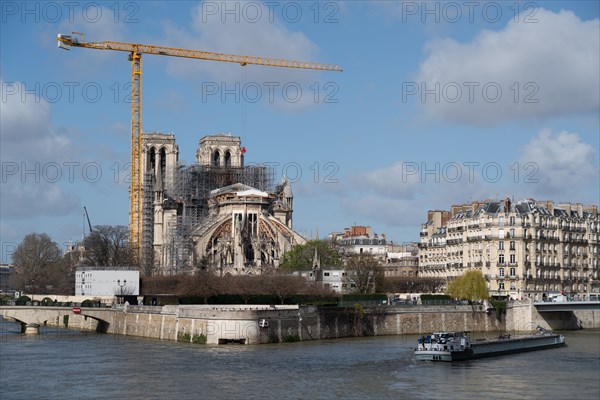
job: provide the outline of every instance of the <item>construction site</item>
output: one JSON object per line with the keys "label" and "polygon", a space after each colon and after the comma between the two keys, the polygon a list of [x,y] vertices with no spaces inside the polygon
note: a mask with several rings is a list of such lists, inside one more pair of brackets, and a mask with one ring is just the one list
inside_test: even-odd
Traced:
{"label": "construction site", "polygon": [[[143,190],[142,225],[142,271],[148,274],[158,273],[169,274],[192,273],[195,265],[202,256],[194,256],[194,239],[198,232],[211,225],[219,212],[210,213],[209,199],[215,190],[239,184],[252,188],[259,192],[266,193],[271,200],[281,197],[283,190],[283,185],[275,185],[272,171],[264,165],[245,166],[243,162],[245,149],[241,147],[241,138],[223,134],[205,137],[200,140],[196,164],[188,166],[182,165],[178,162],[178,148],[173,134],[148,133],[143,135],[143,157],[145,169]],[[273,203],[264,212],[273,213]]]}
{"label": "construction site", "polygon": [[277,267],[281,255],[295,245],[306,240],[292,230],[293,197],[290,183],[283,179],[280,185],[274,186],[274,178],[265,166],[244,167],[244,151],[239,137],[222,134],[201,138],[195,165],[183,166],[178,164],[178,150],[173,134],[145,133],[142,128],[142,55],[146,54],[202,60],[271,67],[331,71],[343,71],[338,65],[230,54],[114,41],[86,42],[83,33],[58,34],[57,43],[59,48],[69,50],[73,47],[128,53],[131,64],[131,175],[130,198],[130,242],[135,260],[141,272],[147,274],[171,274],[192,273],[198,268],[216,268],[222,274],[261,274],[264,268]]}

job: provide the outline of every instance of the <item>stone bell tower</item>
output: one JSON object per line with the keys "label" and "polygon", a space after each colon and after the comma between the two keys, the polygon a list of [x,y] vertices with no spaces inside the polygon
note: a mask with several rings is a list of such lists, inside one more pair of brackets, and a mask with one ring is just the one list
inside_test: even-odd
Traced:
{"label": "stone bell tower", "polygon": [[204,137],[200,140],[198,149],[196,155],[196,160],[198,164],[217,167],[244,167],[244,154],[245,150],[241,146],[241,141],[240,137],[229,134],[220,133],[218,134]]}

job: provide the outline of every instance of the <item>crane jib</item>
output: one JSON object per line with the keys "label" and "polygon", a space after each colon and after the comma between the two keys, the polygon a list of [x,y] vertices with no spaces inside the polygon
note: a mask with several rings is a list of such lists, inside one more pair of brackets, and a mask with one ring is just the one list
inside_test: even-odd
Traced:
{"label": "crane jib", "polygon": [[132,66],[131,139],[131,163],[130,202],[130,242],[138,267],[142,268],[146,262],[150,262],[143,253],[142,242],[142,194],[143,190],[141,177],[142,153],[141,148],[142,118],[142,69],[141,54],[149,54],[236,63],[243,66],[251,64],[256,65],[289,68],[334,71],[342,72],[342,68],[338,65],[317,63],[282,59],[239,55],[141,44],[108,41],[98,42],[86,42],[82,33],[72,32],[72,35],[59,34],[57,37],[58,47],[69,51],[71,46],[101,50],[108,50],[129,52]]}

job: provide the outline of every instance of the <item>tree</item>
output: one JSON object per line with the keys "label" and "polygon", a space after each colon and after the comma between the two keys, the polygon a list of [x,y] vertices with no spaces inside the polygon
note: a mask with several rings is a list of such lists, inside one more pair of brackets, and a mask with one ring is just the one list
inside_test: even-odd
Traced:
{"label": "tree", "polygon": [[208,304],[208,298],[215,295],[222,294],[224,290],[223,283],[223,279],[208,271],[201,271],[189,277],[183,285],[180,285],[182,292],[179,293],[182,295],[189,295],[202,297],[205,304]]}
{"label": "tree", "polygon": [[75,295],[75,276],[76,268],[80,262],[80,252],[66,252],[63,256],[50,270],[49,277],[49,290],[45,291],[48,294]]}
{"label": "tree", "polygon": [[307,283],[306,279],[300,276],[277,274],[271,275],[262,275],[265,285],[269,293],[277,296],[282,305],[285,298],[293,294],[300,294],[307,291]]}
{"label": "tree", "polygon": [[395,276],[393,277],[385,277],[383,287],[383,291],[389,293],[435,293],[441,290],[441,289],[446,283],[446,278],[406,277]]}
{"label": "tree", "polygon": [[85,264],[93,266],[127,266],[132,264],[132,250],[129,243],[129,232],[127,227],[123,226],[95,226],[93,232],[85,238],[83,242],[85,249]]}
{"label": "tree", "polygon": [[477,270],[471,270],[450,282],[447,289],[446,294],[454,298],[472,301],[480,301],[487,300],[489,297],[486,281],[481,272]]}
{"label": "tree", "polygon": [[346,260],[344,283],[354,288],[353,292],[361,294],[375,293],[378,289],[382,288],[384,276],[383,271],[381,270],[379,261],[375,258],[369,255],[361,254],[355,254],[348,257]]}
{"label": "tree", "polygon": [[248,304],[248,302],[252,296],[259,294],[265,289],[264,280],[264,276],[227,276],[223,278],[226,280],[230,294],[237,294],[243,299],[245,304]]}
{"label": "tree", "polygon": [[328,242],[317,240],[312,240],[301,245],[297,245],[284,254],[280,263],[280,268],[290,270],[312,270],[314,267],[315,248],[319,258],[320,264],[327,267],[340,266],[340,258],[338,252],[330,246]]}
{"label": "tree", "polygon": [[56,268],[61,258],[61,250],[58,244],[55,242],[46,234],[31,233],[25,236],[23,240],[17,247],[13,255],[13,261],[15,268],[15,273],[13,279],[14,286],[20,289],[33,293],[46,292],[46,287],[52,284],[50,278],[52,274],[52,270]]}

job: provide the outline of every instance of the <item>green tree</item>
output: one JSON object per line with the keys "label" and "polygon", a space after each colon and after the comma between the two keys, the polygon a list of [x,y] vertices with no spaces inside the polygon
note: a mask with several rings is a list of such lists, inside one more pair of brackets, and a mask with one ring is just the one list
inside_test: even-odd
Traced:
{"label": "green tree", "polygon": [[481,272],[477,270],[471,270],[450,282],[447,289],[446,294],[454,298],[472,301],[480,301],[487,300],[489,297],[486,281]]}
{"label": "green tree", "polygon": [[53,274],[52,271],[57,268],[61,257],[61,250],[58,244],[52,240],[47,234],[32,233],[25,236],[23,240],[17,247],[13,255],[13,261],[15,268],[15,273],[13,278],[13,284],[15,287],[30,293],[39,293],[47,291],[47,287],[53,285],[51,278]]}
{"label": "green tree", "polygon": [[301,245],[297,245],[284,254],[280,263],[280,268],[297,271],[300,270],[310,270],[314,268],[315,248],[319,259],[321,267],[335,267],[340,266],[340,258],[338,252],[329,245],[328,241],[312,240]]}

